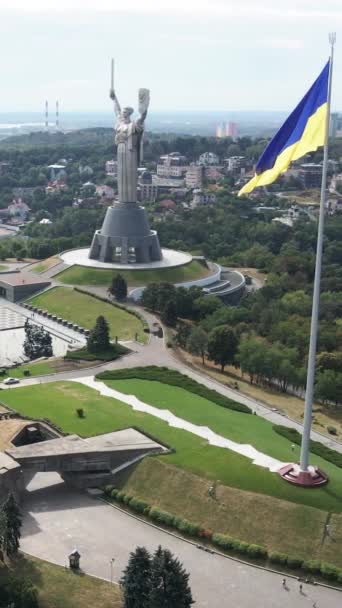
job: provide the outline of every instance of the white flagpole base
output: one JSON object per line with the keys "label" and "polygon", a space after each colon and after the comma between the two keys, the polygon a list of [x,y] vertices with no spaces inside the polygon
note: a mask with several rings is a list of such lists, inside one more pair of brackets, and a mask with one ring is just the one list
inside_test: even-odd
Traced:
{"label": "white flagpole base", "polygon": [[328,477],[322,470],[315,466],[311,465],[308,466],[307,470],[301,470],[300,465],[295,463],[290,463],[283,466],[278,470],[279,475],[286,481],[295,485],[306,487],[318,487],[323,485],[328,482]]}

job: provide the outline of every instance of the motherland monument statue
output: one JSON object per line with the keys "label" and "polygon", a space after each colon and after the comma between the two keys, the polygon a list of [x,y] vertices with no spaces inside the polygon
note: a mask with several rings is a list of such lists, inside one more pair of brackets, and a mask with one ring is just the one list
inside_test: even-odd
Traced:
{"label": "motherland monument statue", "polygon": [[148,219],[144,208],[137,204],[137,187],[138,167],[142,159],[144,124],[149,105],[149,89],[139,88],[139,117],[134,120],[130,119],[134,111],[132,107],[121,107],[114,89],[114,63],[112,59],[110,97],[114,103],[114,111],[116,116],[115,133],[115,143],[117,147],[117,160],[118,172],[117,176],[118,190],[118,200],[108,209],[101,229],[95,232],[89,253],[89,258],[105,262],[113,262],[125,264],[132,263],[147,263],[162,260],[162,253],[156,231],[150,230]]}

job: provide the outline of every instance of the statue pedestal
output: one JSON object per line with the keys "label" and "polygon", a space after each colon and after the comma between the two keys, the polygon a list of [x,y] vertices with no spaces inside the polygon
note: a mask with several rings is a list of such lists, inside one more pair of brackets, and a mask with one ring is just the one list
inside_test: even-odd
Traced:
{"label": "statue pedestal", "polygon": [[151,230],[149,224],[146,212],[144,208],[139,206],[135,203],[115,203],[113,207],[108,208],[106,214],[101,230],[97,230],[94,235],[89,254],[89,258],[103,262],[109,262],[126,264],[131,263],[147,263],[162,260],[162,254],[157,233]]}

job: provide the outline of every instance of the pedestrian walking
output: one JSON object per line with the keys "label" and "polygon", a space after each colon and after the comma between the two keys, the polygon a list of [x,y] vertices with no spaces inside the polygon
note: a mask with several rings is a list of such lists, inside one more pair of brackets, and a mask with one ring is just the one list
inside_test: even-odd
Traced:
{"label": "pedestrian walking", "polygon": [[283,578],[282,583],[283,588],[287,587],[286,586],[286,578]]}
{"label": "pedestrian walking", "polygon": [[299,588],[300,593],[302,594],[303,592],[303,587],[302,583],[300,583]]}

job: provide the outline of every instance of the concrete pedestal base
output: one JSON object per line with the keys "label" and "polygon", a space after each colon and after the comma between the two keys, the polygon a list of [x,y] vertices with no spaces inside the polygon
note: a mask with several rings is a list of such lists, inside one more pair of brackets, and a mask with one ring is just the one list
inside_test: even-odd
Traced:
{"label": "concrete pedestal base", "polygon": [[299,465],[291,463],[280,468],[278,472],[281,477],[286,481],[293,484],[305,487],[318,487],[327,483],[328,479],[327,475],[317,467],[310,465],[307,471],[302,471]]}
{"label": "concrete pedestal base", "polygon": [[115,203],[112,207],[108,208],[101,230],[97,230],[94,235],[89,254],[90,259],[102,262],[127,264],[130,263],[148,263],[162,260],[162,254],[157,233],[158,232],[150,230],[148,219],[144,208],[139,206],[135,203]]}

